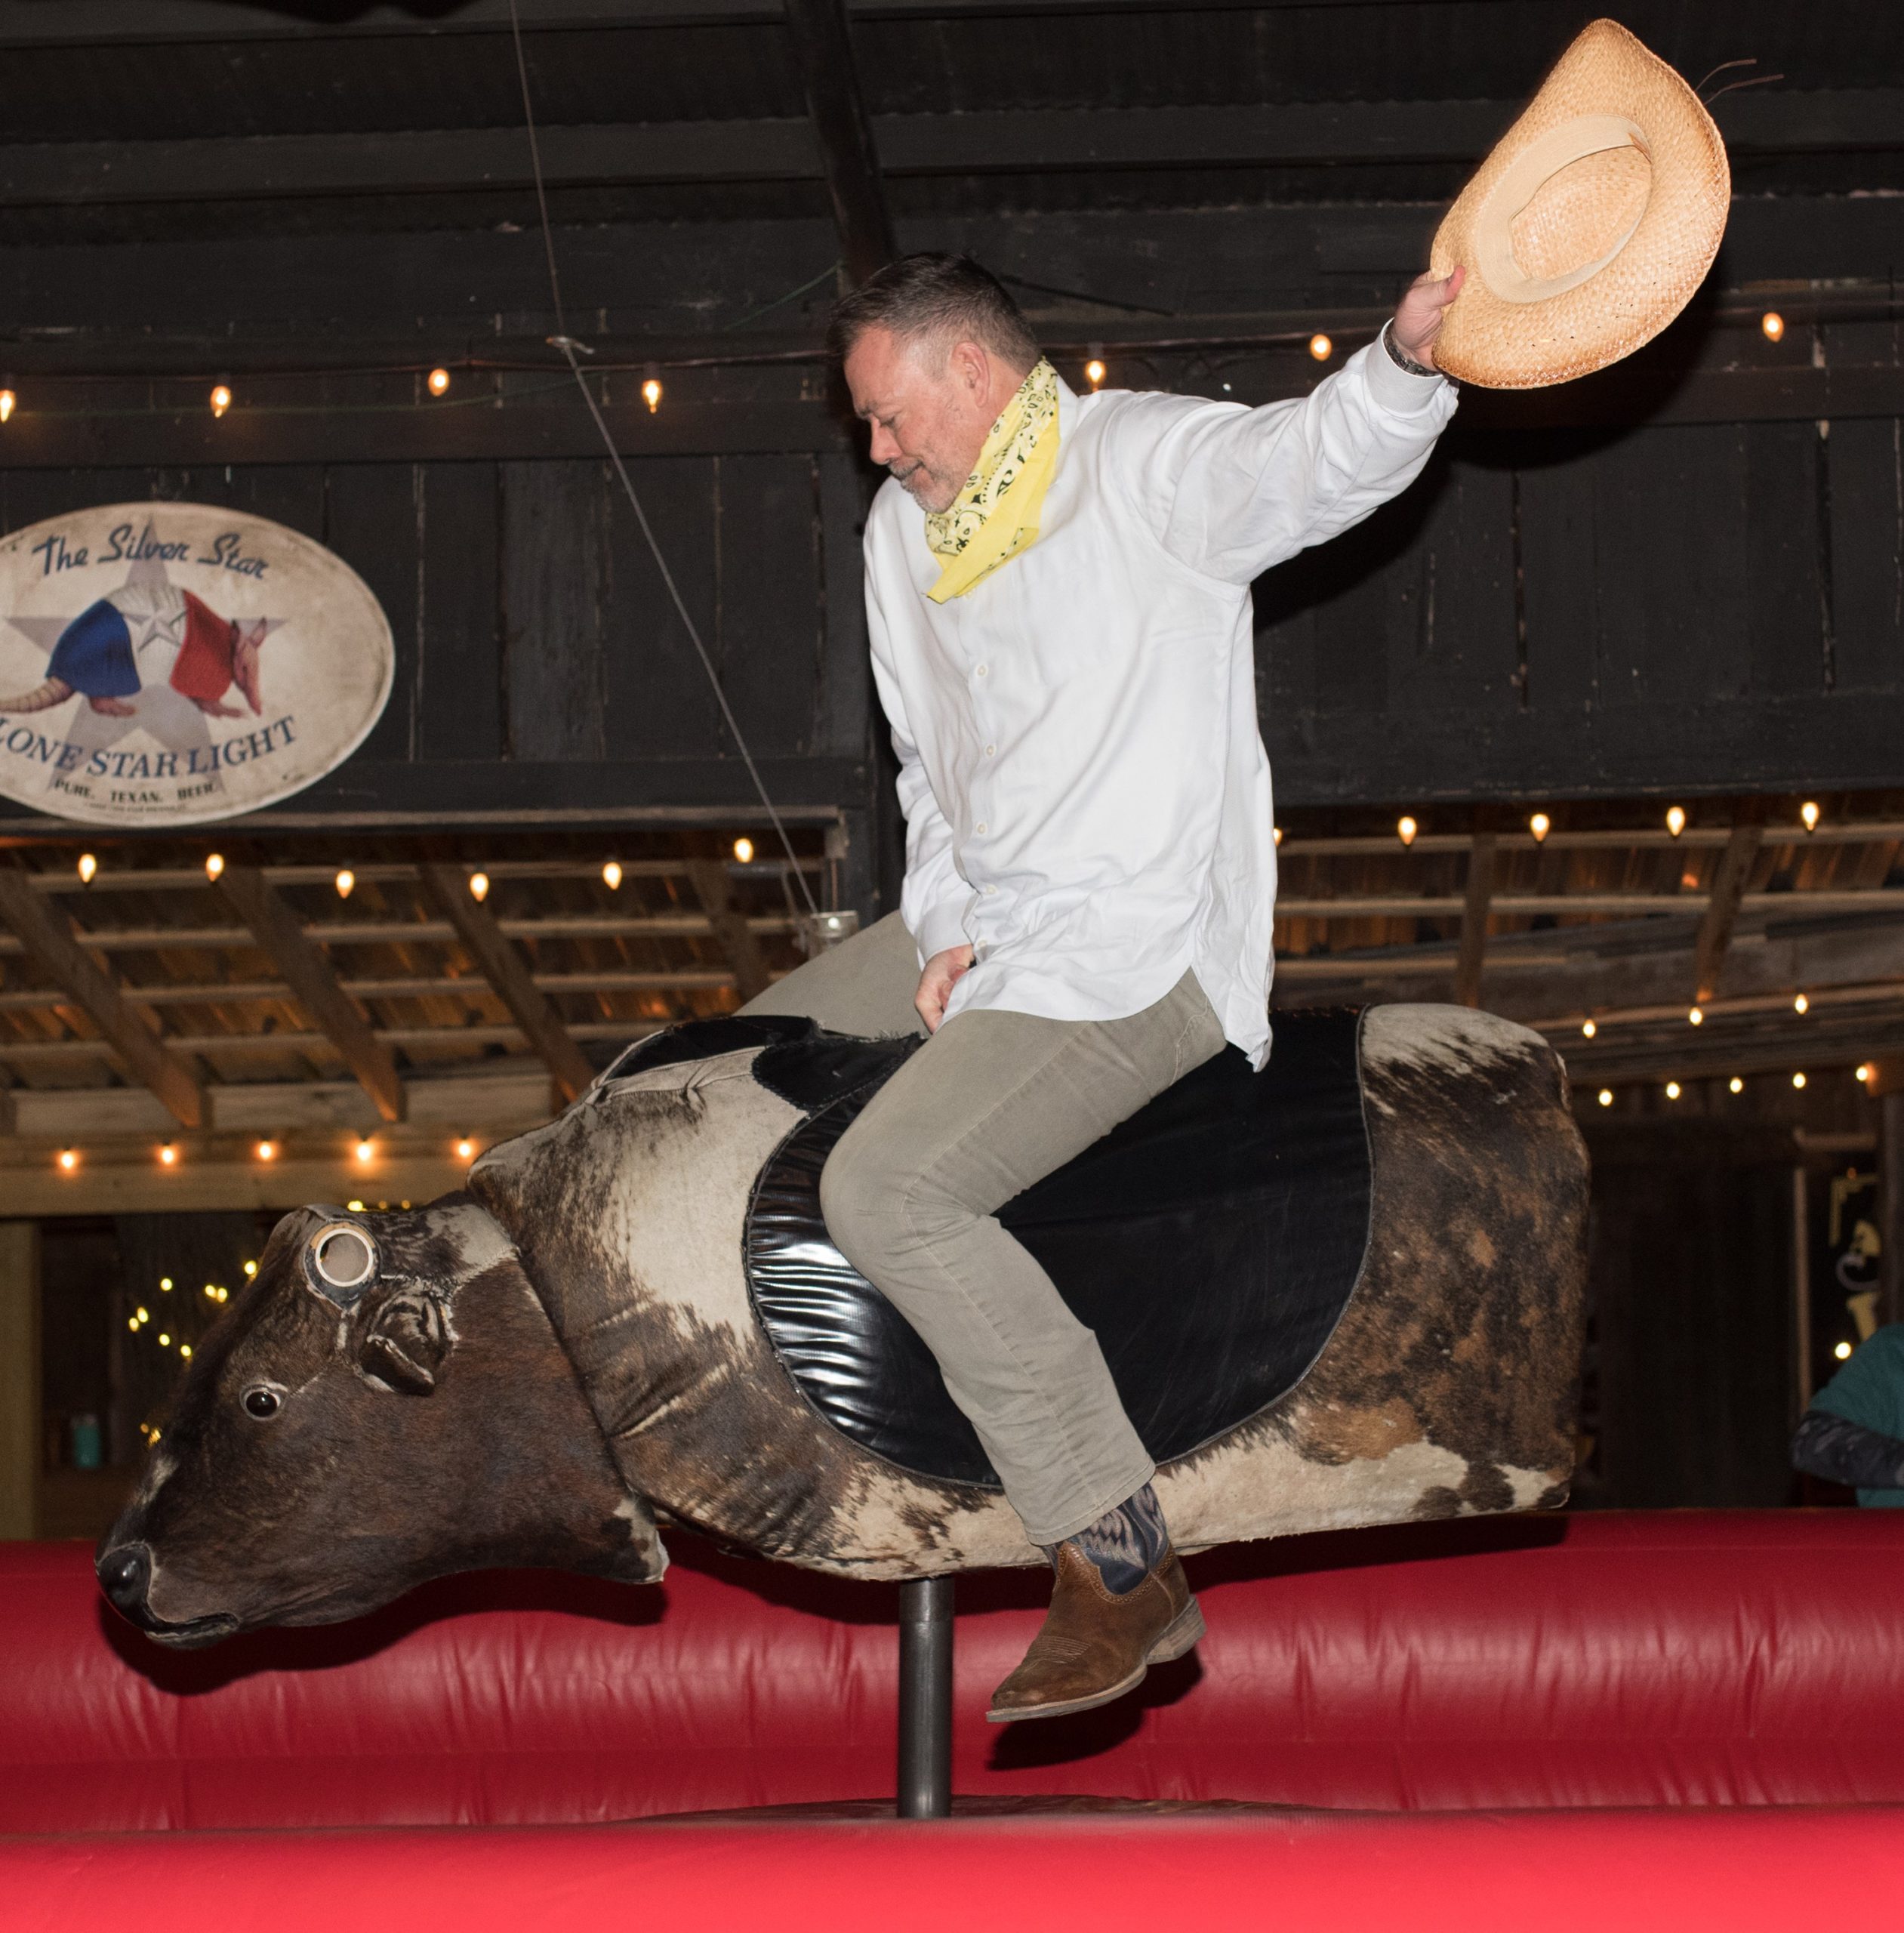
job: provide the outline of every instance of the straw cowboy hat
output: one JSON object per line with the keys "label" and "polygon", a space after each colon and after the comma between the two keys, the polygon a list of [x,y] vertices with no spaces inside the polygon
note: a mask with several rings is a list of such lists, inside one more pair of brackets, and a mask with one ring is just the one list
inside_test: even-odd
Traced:
{"label": "straw cowboy hat", "polygon": [[1460,294],[1446,311],[1434,349],[1437,365],[1456,379],[1496,388],[1529,388],[1561,382],[1604,367],[1647,343],[1678,314],[1707,273],[1722,237],[1730,198],[1729,165],[1718,131],[1690,87],[1624,27],[1604,18],[1588,25],[1569,47],[1524,112],[1491,153],[1442,222],[1431,251],[1432,273],[1446,277],[1459,263],[1468,271]]}

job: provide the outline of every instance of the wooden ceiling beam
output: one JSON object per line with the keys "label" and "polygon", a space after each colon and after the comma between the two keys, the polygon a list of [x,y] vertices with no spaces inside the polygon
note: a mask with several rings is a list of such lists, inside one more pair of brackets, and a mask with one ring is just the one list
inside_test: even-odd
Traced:
{"label": "wooden ceiling beam", "polygon": [[474,964],[504,1003],[532,1048],[542,1058],[564,1099],[573,1102],[593,1079],[593,1069],[544,994],[536,987],[529,964],[493,915],[468,890],[469,876],[461,867],[437,862],[421,865],[418,872],[425,889],[456,933]]}
{"label": "wooden ceiling beam", "polygon": [[134,1076],[153,1092],[182,1127],[197,1128],[205,1119],[205,1092],[194,1073],[156,1034],[146,1020],[126,1002],[116,981],[88,952],[82,936],[65,915],[34,892],[23,868],[0,866],[0,920],[10,927],[30,958],[91,1020],[105,1041]]}
{"label": "wooden ceiling beam", "polygon": [[785,27],[808,106],[809,117],[833,211],[844,279],[849,287],[863,283],[898,253],[881,177],[879,150],[864,103],[844,0],[785,0]]}
{"label": "wooden ceiling beam", "polygon": [[1695,999],[1701,1003],[1711,1000],[1718,993],[1733,927],[1763,838],[1763,828],[1757,824],[1746,823],[1733,827],[1714,877],[1695,945]]}
{"label": "wooden ceiling beam", "polygon": [[734,905],[731,882],[725,865],[716,859],[691,860],[689,869],[692,884],[705,912],[714,938],[730,966],[743,1003],[767,990],[772,977],[750,923]]}
{"label": "wooden ceiling beam", "polygon": [[306,936],[303,922],[255,867],[228,862],[218,886],[285,980],[291,995],[328,1039],[387,1122],[400,1121],[405,1114],[404,1090],[393,1053],[341,984],[327,955]]}
{"label": "wooden ceiling beam", "polygon": [[1476,834],[1471,843],[1458,954],[1453,985],[1453,999],[1457,1004],[1473,1007],[1480,1007],[1482,977],[1496,869],[1496,840],[1493,833]]}

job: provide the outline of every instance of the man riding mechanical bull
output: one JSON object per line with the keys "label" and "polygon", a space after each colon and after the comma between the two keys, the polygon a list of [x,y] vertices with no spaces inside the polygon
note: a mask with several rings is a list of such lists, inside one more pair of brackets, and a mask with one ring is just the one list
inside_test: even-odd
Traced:
{"label": "man riding mechanical bull", "polygon": [[1109,1702],[1204,1632],[1151,1483],[1155,1466],[1126,1414],[1097,1340],[995,1212],[1231,1043],[1260,1068],[1268,1059],[1276,868],[1271,775],[1257,721],[1249,584],[1267,569],[1354,526],[1414,480],[1455,409],[1454,387],[1434,368],[1434,340],[1462,274],[1416,280],[1379,336],[1304,399],[1256,408],[1164,393],[1074,393],[1055,371],[1009,294],[966,257],[923,253],[894,262],[838,304],[831,340],[875,461],[890,470],[865,528],[866,600],[874,674],[898,753],[907,859],[899,913],[800,970],[747,1010],[799,1015],[858,1034],[921,1028],[929,1036],[849,1128],[826,1164],[821,1192],[833,1240],[919,1331],[1056,1580],[1050,1613],[1025,1658],[993,1696],[992,1720],[1055,1716]]}

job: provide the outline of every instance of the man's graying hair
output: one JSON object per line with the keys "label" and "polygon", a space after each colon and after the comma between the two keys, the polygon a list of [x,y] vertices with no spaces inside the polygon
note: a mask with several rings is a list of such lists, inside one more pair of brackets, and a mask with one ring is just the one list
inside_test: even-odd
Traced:
{"label": "man's graying hair", "polygon": [[1028,371],[1042,353],[1036,337],[1012,298],[995,277],[969,257],[945,251],[909,254],[889,264],[837,304],[832,313],[828,334],[828,352],[842,362],[867,329],[884,327],[901,340],[941,341],[946,353],[960,340],[976,342],[1015,369]]}

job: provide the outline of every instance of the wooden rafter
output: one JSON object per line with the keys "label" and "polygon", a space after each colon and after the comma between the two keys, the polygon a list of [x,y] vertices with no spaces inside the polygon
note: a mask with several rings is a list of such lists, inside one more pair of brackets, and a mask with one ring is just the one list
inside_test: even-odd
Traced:
{"label": "wooden rafter", "polygon": [[1483,832],[1474,835],[1470,849],[1453,996],[1457,1004],[1479,1007],[1485,951],[1493,889],[1496,859],[1496,834]]}
{"label": "wooden rafter", "polygon": [[1763,828],[1757,824],[1745,823],[1733,827],[1719,862],[1702,920],[1695,948],[1695,998],[1701,1002],[1711,1000],[1719,991],[1727,952],[1752,868],[1763,840]]}
{"label": "wooden rafter", "polygon": [[799,69],[834,213],[845,277],[852,285],[862,282],[893,258],[897,251],[881,179],[872,128],[864,102],[843,0],[784,0],[787,34]]}
{"label": "wooden rafter", "polygon": [[153,1093],[182,1127],[196,1129],[205,1118],[205,1093],[192,1070],[161,1041],[146,1020],[125,1001],[116,981],[89,954],[72,923],[35,892],[25,871],[16,867],[0,867],[0,918],[11,929],[30,957],[87,1015],[131,1071]]}
{"label": "wooden rafter", "polygon": [[733,973],[743,1002],[753,999],[771,984],[771,976],[760,946],[748,922],[734,905],[730,880],[725,865],[717,859],[705,859],[690,862],[689,874],[714,936]]}
{"label": "wooden rafter", "polygon": [[282,975],[291,994],[333,1045],[387,1122],[399,1121],[405,1114],[404,1091],[392,1052],[343,986],[328,957],[307,937],[303,922],[255,867],[228,862],[218,883],[221,890]]}
{"label": "wooden rafter", "polygon": [[568,1102],[577,1099],[593,1078],[593,1070],[548,1000],[536,985],[528,964],[490,913],[470,894],[467,874],[457,866],[433,862],[419,866],[419,876],[430,896],[456,933],[475,965],[502,1001],[531,1046],[547,1066],[559,1090]]}

